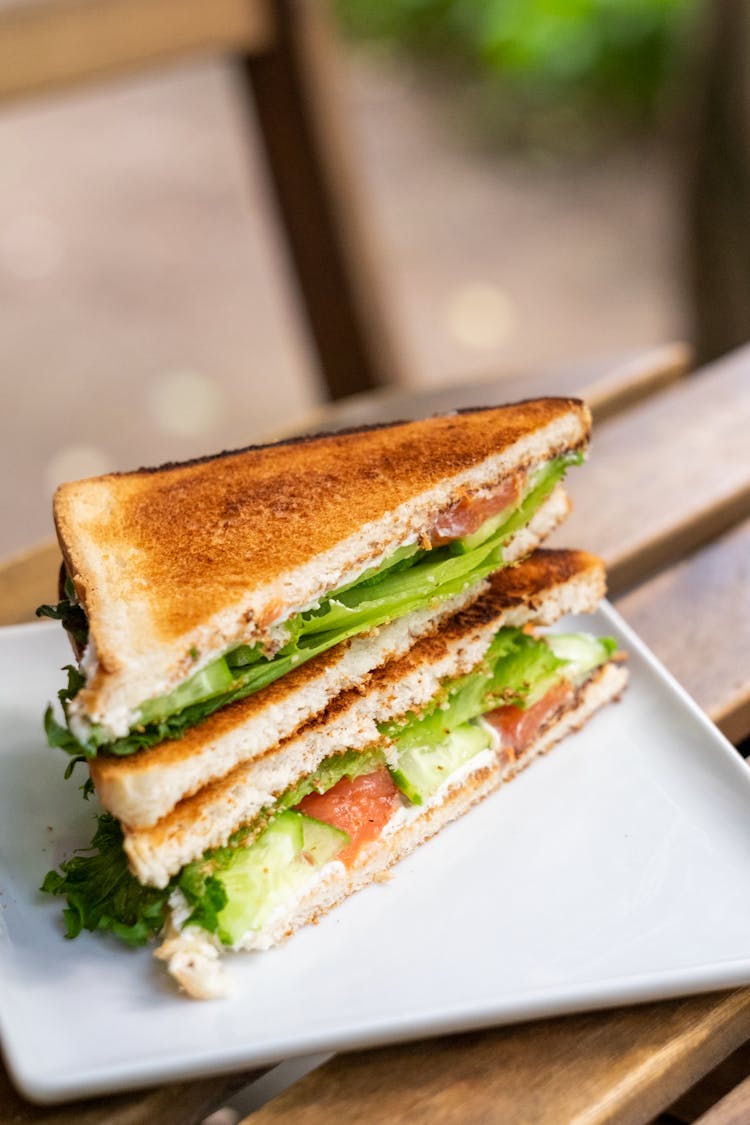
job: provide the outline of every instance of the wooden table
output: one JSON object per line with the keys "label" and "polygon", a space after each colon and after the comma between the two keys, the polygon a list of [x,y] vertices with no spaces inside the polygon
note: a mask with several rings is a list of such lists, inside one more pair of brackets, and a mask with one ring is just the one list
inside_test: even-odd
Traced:
{"label": "wooden table", "polygon": [[[671,346],[621,363],[613,370],[591,368],[446,392],[368,396],[342,403],[310,419],[310,428],[424,414],[438,408],[548,393],[580,393],[592,403],[597,421],[590,465],[569,479],[576,510],[557,540],[599,551],[607,561],[614,603],[717,724],[735,742],[750,737],[750,347],[702,371],[687,375],[685,349]],[[581,1015],[394,1047],[337,1056],[247,1118],[248,1125],[285,1121],[313,1125],[331,1122],[488,1122],[550,1125],[647,1122],[672,1105],[668,1121],[699,1121],[712,1125],[750,1121],[750,1091],[739,1084],[724,1100],[716,1100],[750,1069],[747,1051],[709,1081],[694,1085],[750,1038],[750,988],[609,1012]],[[31,1107],[17,1096],[0,1072],[0,1121],[124,1125],[197,1122],[255,1075],[251,1073],[186,1083],[53,1109]],[[0,572],[0,624],[29,618],[35,604],[53,596],[57,551],[51,543],[10,561]]]}

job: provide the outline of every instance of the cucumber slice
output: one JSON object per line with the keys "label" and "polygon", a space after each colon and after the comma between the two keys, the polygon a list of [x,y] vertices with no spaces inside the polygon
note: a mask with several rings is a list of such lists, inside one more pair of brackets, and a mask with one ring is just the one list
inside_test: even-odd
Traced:
{"label": "cucumber slice", "polygon": [[617,643],[611,638],[599,638],[584,634],[548,634],[545,639],[548,646],[557,658],[567,662],[564,672],[565,678],[578,685],[596,668],[605,663],[616,649]]}
{"label": "cucumber slice", "polygon": [[293,862],[302,849],[304,840],[303,826],[299,815],[285,811],[275,819],[249,848],[238,850],[231,863],[218,875],[226,891],[228,900],[218,917],[219,930],[232,945],[249,929],[259,929],[276,906],[292,889],[290,878]]}
{"label": "cucumber slice", "polygon": [[482,726],[467,723],[451,731],[439,745],[414,745],[399,751],[397,768],[391,770],[392,777],[400,790],[413,804],[420,805],[430,798],[454,772],[479,753],[491,745],[492,735]]}
{"label": "cucumber slice", "polygon": [[144,724],[162,721],[175,711],[183,710],[199,700],[231,690],[235,684],[235,676],[223,656],[209,664],[172,692],[169,696],[155,698],[143,704],[139,710],[139,721]]}
{"label": "cucumber slice", "polygon": [[536,510],[551,493],[556,485],[564,476],[568,465],[580,463],[583,459],[581,451],[559,456],[539,467],[530,477],[525,494],[520,502],[509,506],[502,512],[486,521],[477,531],[451,543],[451,553],[456,554],[470,553],[500,531],[503,541],[529,521]]}
{"label": "cucumber slice", "polygon": [[484,521],[476,531],[456,540],[451,545],[451,554],[466,554],[478,547],[498,531],[510,517],[515,509],[515,505],[511,504],[493,516]]}
{"label": "cucumber slice", "polygon": [[317,819],[303,814],[295,814],[301,817],[303,830],[303,849],[305,861],[309,863],[309,858],[313,858],[316,868],[320,868],[333,859],[350,843],[350,837],[346,832]]}
{"label": "cucumber slice", "polygon": [[227,903],[218,915],[218,929],[226,943],[235,945],[248,930],[261,930],[273,913],[308,883],[321,867],[347,846],[349,839],[346,833],[300,813],[287,811],[279,814],[249,848],[239,849],[227,867],[217,874],[227,894]]}

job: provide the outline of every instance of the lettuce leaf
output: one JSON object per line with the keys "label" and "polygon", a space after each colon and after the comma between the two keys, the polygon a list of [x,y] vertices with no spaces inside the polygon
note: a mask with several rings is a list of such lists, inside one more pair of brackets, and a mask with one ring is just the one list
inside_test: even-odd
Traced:
{"label": "lettuce leaf", "polygon": [[563,674],[567,661],[556,656],[544,639],[526,634],[519,630],[515,638],[513,651],[497,663],[487,686],[485,711],[510,704],[526,708],[537,702]]}
{"label": "lettuce leaf", "polygon": [[441,692],[421,714],[410,713],[399,721],[380,724],[379,731],[393,741],[398,749],[406,750],[411,747],[437,745],[456,728],[500,706],[508,704],[527,706],[538,698],[562,674],[566,662],[554,656],[544,639],[527,635],[517,628],[504,628],[498,632],[479,667],[467,675],[444,684]]}
{"label": "lettuce leaf", "polygon": [[64,586],[64,596],[56,605],[44,604],[36,609],[35,614],[38,618],[45,617],[61,621],[65,629],[70,635],[80,650],[84,649],[88,641],[89,626],[87,618],[82,606],[78,603],[75,588],[70,578],[66,572]]}
{"label": "lettuce leaf", "polygon": [[90,847],[82,850],[60,865],[61,871],[49,871],[40,888],[42,892],[65,896],[68,905],[63,913],[67,938],[75,938],[84,929],[91,931],[109,931],[130,945],[142,945],[161,930],[165,920],[170,888],[162,891],[142,886],[130,872],[122,845],[123,835],[118,821],[106,812],[98,818],[98,825]]}
{"label": "lettuce leaf", "polygon": [[[397,722],[379,724],[379,731],[400,749],[418,746],[438,745],[446,735],[458,727],[502,706],[511,705],[525,709],[533,705],[560,679],[574,672],[576,683],[580,678],[580,651],[584,650],[587,658],[586,673],[608,660],[618,646],[612,638],[595,638],[585,634],[539,636],[529,635],[516,628],[503,628],[498,632],[479,667],[467,675],[444,684],[441,691],[428,707],[419,714],[411,712]],[[552,644],[559,648],[559,653],[553,651]],[[576,655],[568,658],[567,651]]]}

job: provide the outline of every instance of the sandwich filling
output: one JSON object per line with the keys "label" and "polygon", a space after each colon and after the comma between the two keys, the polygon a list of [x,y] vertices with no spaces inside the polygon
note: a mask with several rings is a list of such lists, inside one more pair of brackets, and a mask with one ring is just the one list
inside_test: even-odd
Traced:
{"label": "sandwich filling", "polygon": [[[561,454],[530,473],[520,472],[488,496],[463,499],[441,515],[423,541],[402,546],[377,566],[363,572],[356,581],[327,594],[318,604],[285,620],[275,646],[240,644],[198,669],[169,694],[145,701],[138,709],[128,733],[118,738],[110,728],[71,714],[68,706],[86,682],[84,674],[70,666],[68,686],[59,693],[67,725],[58,724],[50,707],[44,719],[49,745],[61,747],[73,755],[91,757],[101,752],[124,756],[178,737],[218,709],[261,690],[295,668],[340,643],[422,607],[442,601],[479,582],[504,565],[503,551],[509,539],[527,524],[562,479],[568,466],[583,461],[582,451]],[[66,597],[56,606],[41,606],[37,614],[61,619],[86,663],[87,625],[84,610],[76,601],[72,583],[66,583]],[[190,656],[198,664],[201,654],[193,649]]]}
{"label": "sandwich filling", "polygon": [[170,926],[182,935],[197,935],[217,949],[265,948],[277,940],[272,927],[333,865],[354,870],[371,845],[403,823],[440,803],[448,790],[484,764],[511,766],[540,735],[575,703],[584,686],[613,655],[617,643],[583,634],[535,635],[520,629],[504,628],[497,633],[480,664],[470,674],[446,680],[427,708],[380,725],[381,740],[364,751],[349,750],[325,759],[316,770],[279,795],[274,804],[232,834],[225,847],[215,848],[182,869],[163,890],[141,885],[128,870],[119,823],[109,814],[102,815],[89,854],[76,855],[46,876],[42,890],[66,897],[66,936],[75,938],[83,929],[110,931],[131,944],[141,944]]}

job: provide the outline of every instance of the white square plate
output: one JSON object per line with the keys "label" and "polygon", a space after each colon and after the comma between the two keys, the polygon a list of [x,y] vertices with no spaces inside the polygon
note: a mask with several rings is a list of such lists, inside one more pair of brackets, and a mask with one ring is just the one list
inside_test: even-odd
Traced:
{"label": "white square plate", "polygon": [[176,994],[148,950],[132,951],[107,936],[86,934],[71,942],[62,938],[61,902],[35,891],[47,870],[91,838],[95,808],[81,800],[75,780],[63,782],[64,754],[47,749],[41,729],[41,712],[65,679],[58,670],[70,657],[59,626],[41,624],[0,630],[0,696],[3,720],[0,753],[0,1024],[6,1061],[21,1091],[36,1100],[50,1101],[245,1067],[314,1051],[344,1049],[525,1019],[750,983],[750,770],[609,607],[590,618],[568,619],[563,626],[615,634],[630,653],[631,682],[622,702],[601,712],[588,726],[401,864],[391,881],[367,889],[275,951],[232,958],[233,997],[199,1004]]}

